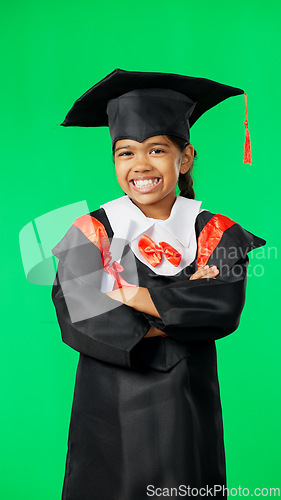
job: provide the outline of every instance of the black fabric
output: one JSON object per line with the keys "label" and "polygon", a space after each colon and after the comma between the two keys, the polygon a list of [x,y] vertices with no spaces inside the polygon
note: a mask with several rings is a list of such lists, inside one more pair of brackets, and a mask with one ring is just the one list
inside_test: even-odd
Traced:
{"label": "black fabric", "polygon": [[100,250],[86,238],[84,234],[76,226],[72,226],[61,241],[52,251],[59,259],[55,282],[53,286],[52,295],[61,329],[63,341],[79,352],[109,363],[115,363],[122,366],[130,366],[130,352],[136,343],[140,341],[149,330],[150,324],[143,314],[126,305],[112,299],[100,291],[102,271],[103,270]]}
{"label": "black fabric", "polygon": [[126,93],[115,99],[111,99],[107,104],[108,123],[113,147],[117,140],[129,138],[141,142],[147,138],[158,135],[172,134],[184,139],[190,143],[189,120],[196,105],[193,101],[181,93],[168,89],[159,89],[139,89]]}
{"label": "black fabric", "polygon": [[[135,257],[140,286],[147,287],[159,312],[161,319],[134,310],[109,298],[99,290],[102,265],[100,251],[73,225],[53,251],[60,258],[57,276],[52,295],[64,343],[80,352],[69,431],[68,448],[62,500],[143,500],[147,498],[147,485],[163,488],[177,488],[181,485],[200,487],[226,485],[223,427],[217,369],[215,340],[233,332],[238,326],[245,299],[246,277],[248,262],[247,252],[265,244],[265,240],[257,237],[235,224],[224,233],[220,246],[224,245],[225,251],[223,259],[217,250],[210,258],[222,268],[222,275],[215,280],[188,280],[196,268],[196,259],[190,266],[174,276],[158,276]],[[197,238],[213,214],[205,210],[198,215],[195,226]],[[114,235],[104,210],[100,209],[90,214],[103,223],[110,237]],[[72,300],[78,307],[78,311],[88,319],[72,323],[68,309]],[[151,325],[155,325],[170,337],[143,338]],[[130,283],[131,268],[126,266],[121,276]],[[120,263],[125,264],[131,248],[127,245]],[[231,251],[238,243],[240,248],[235,260]],[[118,306],[102,314],[112,302]],[[215,497],[222,498],[223,494],[218,492]]]}
{"label": "black fabric", "polygon": [[171,134],[183,138],[189,142],[189,129],[203,113],[229,97],[244,94],[242,89],[229,86],[204,78],[192,77],[170,73],[125,71],[117,68],[77,99],[63,121],[62,126],[84,126],[88,127],[109,126],[113,146],[118,139],[129,138],[141,142],[150,136]]}

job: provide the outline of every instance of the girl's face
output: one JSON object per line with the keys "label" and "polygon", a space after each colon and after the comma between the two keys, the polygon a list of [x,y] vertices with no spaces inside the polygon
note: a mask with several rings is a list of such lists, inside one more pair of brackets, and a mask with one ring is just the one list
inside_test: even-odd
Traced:
{"label": "girl's face", "polygon": [[131,139],[123,139],[116,142],[114,155],[115,167],[118,181],[122,189],[143,212],[149,217],[151,213],[156,214],[163,214],[165,219],[169,216],[172,206],[176,198],[176,190],[179,173],[183,173],[189,169],[192,163],[194,154],[194,149],[192,145],[188,145],[183,152],[165,135],[159,135],[148,138],[141,143]]}

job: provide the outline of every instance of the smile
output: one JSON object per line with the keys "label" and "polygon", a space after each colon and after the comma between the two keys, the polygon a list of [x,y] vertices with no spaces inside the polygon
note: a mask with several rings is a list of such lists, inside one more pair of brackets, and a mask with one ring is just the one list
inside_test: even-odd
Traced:
{"label": "smile", "polygon": [[136,191],[145,193],[153,191],[161,184],[162,180],[161,178],[154,178],[156,177],[148,179],[142,180],[134,180],[134,179],[130,181],[130,184],[133,188]]}

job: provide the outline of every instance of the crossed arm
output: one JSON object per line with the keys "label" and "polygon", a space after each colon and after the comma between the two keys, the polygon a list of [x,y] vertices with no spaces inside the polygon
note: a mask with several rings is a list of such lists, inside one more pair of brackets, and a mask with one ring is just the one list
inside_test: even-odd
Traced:
{"label": "crossed arm", "polygon": [[[141,312],[149,314],[158,318],[161,318],[152,300],[149,292],[147,288],[141,287],[125,287],[106,293],[109,297]],[[219,273],[219,271],[215,265],[211,268],[208,266],[204,266],[206,267],[197,271],[189,278],[190,280],[206,278],[215,278]],[[163,335],[163,332],[155,327],[151,326],[145,337],[152,337],[156,336]]]}
{"label": "crossed arm", "polygon": [[63,238],[51,252],[59,259],[56,277],[52,290],[52,296],[61,332],[63,342],[82,354],[107,362],[131,368],[134,363],[138,345],[144,337],[160,336],[166,334],[175,340],[184,343],[216,340],[232,333],[238,326],[245,299],[248,257],[242,258],[236,262],[230,259],[227,274],[223,265],[220,271],[207,266],[196,272],[189,278],[158,287],[125,287],[106,293],[100,292],[103,268],[100,249],[95,245],[76,227],[72,226]]}

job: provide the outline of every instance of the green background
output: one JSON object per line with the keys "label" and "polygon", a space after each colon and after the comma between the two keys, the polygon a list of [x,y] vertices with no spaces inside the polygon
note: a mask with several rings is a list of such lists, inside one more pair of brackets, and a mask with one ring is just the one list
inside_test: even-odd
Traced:
{"label": "green background", "polygon": [[[123,195],[115,176],[108,128],[62,128],[60,124],[75,100],[98,81],[116,68],[128,70],[169,72],[207,78],[244,89],[248,96],[248,116],[252,147],[252,166],[243,164],[244,124],[244,96],[233,97],[207,112],[191,129],[191,141],[198,153],[194,174],[196,200],[202,200],[202,208],[226,215],[268,242],[261,255],[259,250],[251,251],[246,303],[239,328],[233,334],[217,342],[219,375],[223,409],[228,487],[280,487],[280,299],[276,248],[280,249],[280,215],[279,211],[280,171],[278,148],[280,141],[280,2],[238,1],[234,3],[201,1],[131,3],[55,0],[46,3],[16,1],[2,8],[1,46],[2,50],[1,109],[2,260],[2,277],[1,398],[1,499],[6,500],[59,500],[63,481],[69,423],[78,354],[62,342],[51,298],[51,285],[34,285],[26,279],[19,244],[19,233],[30,221],[68,205],[86,200],[91,211],[99,208],[100,204]],[[67,228],[65,223],[53,221],[48,233],[58,242]]]}

